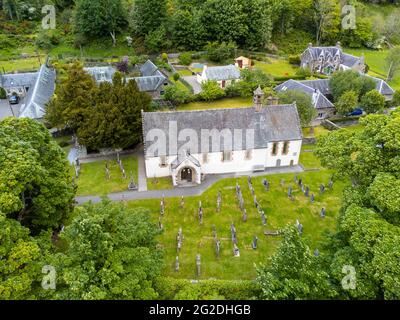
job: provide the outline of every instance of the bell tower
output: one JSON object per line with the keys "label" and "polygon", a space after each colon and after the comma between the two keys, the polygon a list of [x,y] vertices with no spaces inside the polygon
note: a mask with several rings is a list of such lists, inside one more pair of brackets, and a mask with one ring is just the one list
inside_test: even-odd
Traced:
{"label": "bell tower", "polygon": [[256,110],[256,112],[260,112],[261,111],[263,107],[263,103],[265,94],[262,90],[260,86],[254,91],[253,105]]}

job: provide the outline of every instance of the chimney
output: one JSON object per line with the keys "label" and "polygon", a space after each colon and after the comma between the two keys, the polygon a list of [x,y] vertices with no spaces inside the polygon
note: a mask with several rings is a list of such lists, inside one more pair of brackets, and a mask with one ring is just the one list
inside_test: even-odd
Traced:
{"label": "chimney", "polygon": [[340,49],[341,49],[341,43],[339,40],[336,44],[336,47]]}
{"label": "chimney", "polygon": [[310,42],[308,45],[309,48],[312,48],[313,46],[314,45]]}

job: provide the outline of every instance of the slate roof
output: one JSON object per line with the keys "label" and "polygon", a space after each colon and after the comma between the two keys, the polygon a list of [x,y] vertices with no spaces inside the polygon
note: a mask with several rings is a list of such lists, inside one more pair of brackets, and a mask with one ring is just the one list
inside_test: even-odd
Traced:
{"label": "slate roof", "polygon": [[21,118],[42,119],[45,113],[45,106],[50,100],[55,90],[55,86],[56,74],[55,70],[50,68],[45,64],[41,66],[35,83],[30,89],[24,103],[21,108],[19,116]]}
{"label": "slate roof", "polygon": [[117,70],[113,67],[109,66],[104,66],[100,67],[88,67],[83,69],[92,76],[97,83],[106,82],[112,82],[114,75],[115,74]]}
{"label": "slate roof", "polygon": [[364,75],[368,77],[369,77],[374,80],[374,81],[376,84],[376,90],[383,95],[393,95],[395,92],[395,90],[385,81],[381,79],[367,75]]}
{"label": "slate roof", "polygon": [[177,157],[171,164],[172,169],[175,169],[179,167],[184,161],[188,160],[192,162],[195,166],[200,167],[201,167],[201,165],[199,161],[191,155],[190,154],[188,155],[178,155]]}
{"label": "slate roof", "polygon": [[34,85],[38,74],[38,72],[35,72],[31,73],[24,73],[10,74],[0,75],[0,86],[7,89],[7,88],[16,87],[30,87]]}
{"label": "slate roof", "polygon": [[128,79],[126,80],[131,80],[131,79],[135,80],[137,84],[140,91],[143,92],[150,92],[157,91],[159,87],[163,85],[167,79],[166,77],[162,75],[163,76],[151,76],[139,77]]}
{"label": "slate roof", "polygon": [[241,74],[239,70],[236,66],[232,65],[227,65],[229,66],[208,67],[204,70],[207,80],[215,81],[228,80],[240,79]]}
{"label": "slate roof", "polygon": [[[157,71],[159,71],[158,68],[152,61],[148,60],[140,67],[140,71],[142,76],[152,76],[156,75]],[[159,75],[158,73],[157,75]]]}
{"label": "slate roof", "polygon": [[315,60],[319,60],[318,59],[322,52],[326,55],[330,55],[333,57],[338,54],[340,54],[341,58],[341,64],[345,66],[350,68],[357,64],[360,60],[361,58],[348,54],[343,52],[342,49],[336,46],[332,46],[330,47],[310,47],[307,49],[310,53],[311,57]]}
{"label": "slate roof", "polygon": [[334,108],[334,106],[325,95],[330,93],[329,84],[329,80],[320,80],[298,81],[292,79],[283,83],[274,89],[279,92],[283,91],[292,90],[297,90],[303,92],[307,94],[311,97],[313,104],[316,109]]}
{"label": "slate roof", "polygon": [[[235,139],[235,145],[230,149],[237,150],[246,150],[246,134],[247,130],[254,130],[254,144],[253,149],[262,149],[267,148],[270,142],[302,140],[302,132],[297,108],[295,104],[293,105],[287,105],[271,106],[265,107],[258,113],[254,107],[246,108],[222,109],[214,109],[190,111],[150,112],[143,112],[143,132],[145,144],[146,156],[151,157],[157,156],[149,152],[149,146],[153,145],[154,141],[148,141],[147,138],[150,131],[154,129],[161,130],[167,136],[166,155],[161,150],[159,155],[175,156],[178,154],[172,154],[169,148],[168,136],[170,123],[176,123],[177,127],[178,133],[185,129],[190,129],[196,132],[199,140],[201,140],[202,134],[202,130],[211,130],[215,129],[220,132],[225,129],[229,129],[234,135],[234,130],[242,130],[242,140]],[[192,154],[203,152],[200,141],[195,141],[188,145],[188,141],[178,141],[178,150],[183,146],[187,146]],[[212,152],[231,151],[224,146],[224,139],[220,139],[219,143],[213,144],[210,138],[208,142],[208,152]]]}

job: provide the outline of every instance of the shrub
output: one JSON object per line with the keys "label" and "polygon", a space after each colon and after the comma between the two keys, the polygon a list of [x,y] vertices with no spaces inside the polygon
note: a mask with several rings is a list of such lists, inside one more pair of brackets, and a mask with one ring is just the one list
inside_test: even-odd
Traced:
{"label": "shrub", "polygon": [[164,62],[168,62],[168,54],[166,53],[162,53],[161,58]]}
{"label": "shrub", "polygon": [[224,90],[220,88],[220,87],[216,81],[207,81],[202,84],[202,91],[199,95],[199,97],[203,100],[207,101],[211,101],[219,99],[225,96],[226,94]]}
{"label": "shrub", "polygon": [[391,106],[396,107],[400,106],[400,91],[396,91],[391,102]]}
{"label": "shrub", "polygon": [[174,73],[173,78],[175,82],[179,80],[180,78],[180,74],[178,73]]}
{"label": "shrub", "polygon": [[217,42],[213,42],[211,43],[210,43],[206,46],[207,54],[209,60],[215,62],[221,62],[225,61],[234,57],[236,46],[233,42],[226,43],[226,42],[219,43]]}
{"label": "shrub", "polygon": [[336,104],[336,109],[340,115],[344,115],[352,111],[356,108],[358,101],[358,96],[356,92],[352,91],[347,91],[339,98]]}
{"label": "shrub", "polygon": [[182,65],[190,65],[192,62],[192,57],[191,53],[187,52],[186,53],[182,53],[179,58],[179,63]]}
{"label": "shrub", "polygon": [[18,43],[17,39],[14,37],[9,36],[2,34],[0,34],[0,49],[5,49],[3,50],[11,49],[17,47]]}
{"label": "shrub", "polygon": [[288,61],[290,64],[299,66],[301,63],[301,56],[299,55],[290,55],[288,59]]}
{"label": "shrub", "polygon": [[6,97],[6,90],[5,92],[4,88],[0,87],[0,99],[6,99],[7,95]]}
{"label": "shrub", "polygon": [[182,89],[177,86],[168,86],[165,91],[164,97],[165,99],[170,101],[173,103],[178,105],[186,103],[190,101],[191,97],[191,96],[186,90]]}
{"label": "shrub", "polygon": [[375,113],[379,113],[383,111],[385,107],[385,98],[376,90],[370,90],[366,95],[362,97],[361,102],[361,106],[366,113],[369,114]]}

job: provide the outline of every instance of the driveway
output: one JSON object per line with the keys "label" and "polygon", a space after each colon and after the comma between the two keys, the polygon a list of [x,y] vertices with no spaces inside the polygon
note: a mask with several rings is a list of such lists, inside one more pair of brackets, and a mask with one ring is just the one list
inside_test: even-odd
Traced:
{"label": "driveway", "polygon": [[18,117],[21,105],[23,102],[23,100],[20,101],[20,104],[16,105],[11,105],[7,102],[9,101],[5,99],[4,100],[0,100],[0,120],[5,118],[8,117]]}
{"label": "driveway", "polygon": [[197,81],[197,76],[183,76],[182,78],[189,83],[192,88],[193,88],[194,94],[198,94],[202,92],[202,90],[201,86]]}

